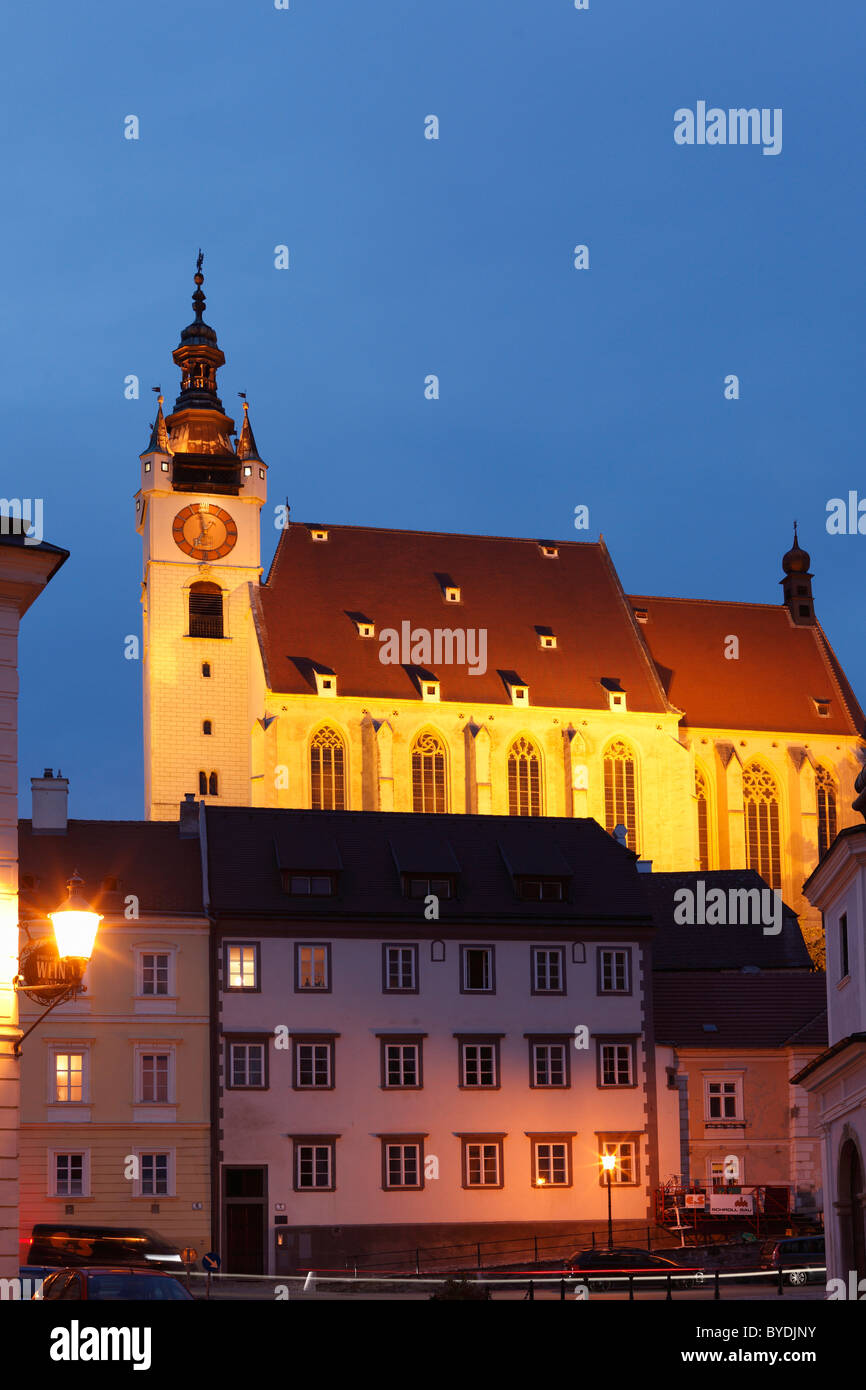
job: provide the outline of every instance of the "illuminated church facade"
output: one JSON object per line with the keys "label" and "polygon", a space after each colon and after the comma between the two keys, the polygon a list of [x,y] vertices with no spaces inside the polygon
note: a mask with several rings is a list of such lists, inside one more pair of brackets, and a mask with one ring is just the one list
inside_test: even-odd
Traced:
{"label": "illuminated church facade", "polygon": [[186,795],[219,805],[594,818],[611,831],[624,824],[628,844],[659,871],[753,867],[801,913],[806,937],[817,940],[817,917],[800,888],[839,829],[855,822],[851,805],[863,747],[864,715],[814,611],[809,555],[795,542],[782,560],[782,603],[741,603],[626,595],[604,542],[462,536],[290,522],[284,508],[266,515],[284,523],[267,577],[261,567],[260,531],[267,502],[267,466],[258,453],[246,404],[239,434],[217,395],[217,372],[226,359],[204,317],[201,269],[193,297],[195,316],[172,355],[181,372],[181,391],[170,415],[159,409],[142,462],[135,521],[143,542],[145,798],[148,819],[174,820]]}

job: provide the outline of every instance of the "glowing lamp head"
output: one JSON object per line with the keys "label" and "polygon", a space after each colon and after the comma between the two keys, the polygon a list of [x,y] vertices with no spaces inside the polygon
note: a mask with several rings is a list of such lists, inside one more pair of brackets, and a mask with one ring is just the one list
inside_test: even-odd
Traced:
{"label": "glowing lamp head", "polygon": [[602,1165],[604,1170],[611,1175],[616,1166],[616,1155],[607,1153],[602,1155]]}
{"label": "glowing lamp head", "polygon": [[49,914],[53,924],[59,959],[75,959],[86,964],[91,958],[97,931],[102,916],[94,911],[81,892],[83,881],[76,870],[67,883],[67,900],[56,910]]}

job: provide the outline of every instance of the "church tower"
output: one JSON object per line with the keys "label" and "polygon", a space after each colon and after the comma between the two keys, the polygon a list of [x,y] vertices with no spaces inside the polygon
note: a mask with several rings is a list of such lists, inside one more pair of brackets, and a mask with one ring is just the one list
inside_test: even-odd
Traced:
{"label": "church tower", "polygon": [[251,804],[250,753],[257,654],[252,614],[253,594],[260,580],[260,511],[266,500],[267,467],[258,454],[245,400],[242,430],[234,445],[235,426],[217,395],[217,371],[226,362],[213,329],[203,321],[202,256],[199,252],[193,297],[194,321],[183,330],[172,358],[181,371],[181,388],[172,413],[164,418],[161,393],[147,449],[141,454],[141,483],[136,498],[136,527],[143,540],[143,658],[145,805],[147,819],[177,819],[179,804],[187,793],[231,805]]}

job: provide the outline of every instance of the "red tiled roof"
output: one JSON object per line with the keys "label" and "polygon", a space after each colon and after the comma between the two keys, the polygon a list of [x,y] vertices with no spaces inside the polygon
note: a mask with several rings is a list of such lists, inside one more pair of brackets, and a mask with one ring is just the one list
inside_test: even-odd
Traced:
{"label": "red tiled roof", "polygon": [[[769,729],[807,733],[860,733],[864,727],[864,715],[820,627],[794,625],[785,606],[670,598],[631,596],[629,602],[648,611],[648,619],[642,630],[671,703],[686,712],[685,722],[693,727],[725,729]],[[731,634],[739,638],[739,659],[725,659],[725,641]],[[830,717],[818,716],[814,699],[830,699]]]}
{"label": "red tiled roof", "polygon": [[[528,687],[531,705],[606,710],[609,697],[600,680],[617,678],[627,693],[629,708],[652,713],[666,710],[665,697],[603,543],[557,542],[557,558],[542,556],[539,541],[329,526],[327,542],[312,542],[308,525],[293,524],[283,532],[267,582],[260,587],[258,624],[270,690],[283,694],[316,691],[310,663],[336,671],[339,695],[420,698],[416,684],[402,665],[381,664],[379,636],[385,627],[399,630],[404,619],[422,629],[487,629],[487,673],[470,675],[465,666],[442,665],[434,671],[441,683],[441,699],[478,705],[511,703],[501,673],[515,672]],[[361,613],[375,624],[375,638],[360,638],[350,613]],[[462,590],[460,604],[444,600],[441,585],[449,579]],[[557,638],[556,649],[541,649],[537,627],[549,627]]]}
{"label": "red tiled roof", "polygon": [[[826,977],[822,971],[797,973],[769,973],[713,974],[709,972],[653,973],[653,987],[656,1041],[684,1047],[730,1048],[795,1046],[821,1049],[827,1046]],[[704,1025],[715,1025],[714,1031],[706,1031]]]}
{"label": "red tiled roof", "polygon": [[[67,879],[77,870],[84,882],[83,893],[99,912],[123,912],[125,895],[137,895],[141,913],[203,913],[200,849],[198,839],[181,839],[177,822],[150,822],[69,820],[67,834],[33,835],[31,821],[19,820],[19,914],[22,919],[41,916],[57,907],[65,899]],[[106,891],[103,881],[109,877],[118,880],[117,891]],[[28,876],[34,880],[31,887],[26,882]]]}

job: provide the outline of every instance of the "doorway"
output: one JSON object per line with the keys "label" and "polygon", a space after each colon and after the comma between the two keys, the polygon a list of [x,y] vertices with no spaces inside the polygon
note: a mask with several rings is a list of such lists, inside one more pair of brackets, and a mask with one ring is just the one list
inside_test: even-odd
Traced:
{"label": "doorway", "polygon": [[265,1262],[267,1214],[267,1167],[227,1167],[223,1169],[223,1189],[224,1273],[237,1274],[263,1274],[267,1272]]}

